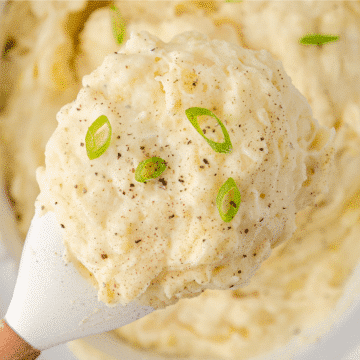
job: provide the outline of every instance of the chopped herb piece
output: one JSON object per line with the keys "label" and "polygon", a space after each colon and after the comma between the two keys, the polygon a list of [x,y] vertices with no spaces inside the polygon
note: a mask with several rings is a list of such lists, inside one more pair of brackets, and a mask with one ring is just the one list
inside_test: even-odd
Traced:
{"label": "chopped herb piece", "polygon": [[[241,196],[234,179],[230,177],[220,188],[216,199],[216,203],[221,217],[225,222],[230,222],[234,217],[239,210],[239,206],[241,202]],[[226,200],[227,194],[230,199]],[[225,210],[222,209],[225,204]]]}
{"label": "chopped herb piece", "polygon": [[111,125],[108,119],[105,115],[102,115],[96,119],[90,126],[88,130],[85,138],[86,148],[87,154],[90,160],[96,159],[102,155],[106,151],[110,144],[111,136],[112,132]]}
{"label": "chopped herb piece", "polygon": [[139,182],[145,182],[151,179],[155,178],[159,176],[165,171],[166,167],[167,167],[164,159],[157,157],[154,157],[150,158],[143,161],[138,165],[136,170],[135,173],[135,180]]}
{"label": "chopped herb piece", "polygon": [[[210,110],[203,108],[193,107],[186,110],[185,111],[186,116],[194,127],[198,132],[208,143],[216,152],[223,153],[230,153],[232,150],[232,144],[228,132],[223,124]],[[220,126],[224,135],[225,141],[222,143],[215,142],[209,139],[205,136],[198,123],[197,117],[201,115],[208,115],[216,119]]]}
{"label": "chopped herb piece", "polygon": [[125,22],[119,10],[116,6],[112,5],[110,8],[111,10],[111,15],[112,29],[114,37],[118,44],[121,44],[124,40],[126,33],[126,29]]}
{"label": "chopped herb piece", "polygon": [[335,35],[315,34],[308,34],[303,37],[299,40],[300,44],[307,45],[322,45],[326,43],[337,41],[339,38],[339,36]]}

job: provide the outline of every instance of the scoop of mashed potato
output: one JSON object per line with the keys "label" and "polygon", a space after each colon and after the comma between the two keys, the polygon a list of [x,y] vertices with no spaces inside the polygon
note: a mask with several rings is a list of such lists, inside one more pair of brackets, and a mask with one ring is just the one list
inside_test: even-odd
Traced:
{"label": "scoop of mashed potato", "polygon": [[[87,270],[98,290],[99,299],[110,305],[120,303],[124,305],[135,299],[156,309],[178,302],[179,298],[196,296],[206,289],[235,289],[246,284],[274,247],[289,238],[295,232],[295,216],[300,209],[313,204],[320,193],[327,191],[327,180],[332,165],[334,131],[320,126],[314,118],[308,102],[292,84],[279,61],[274,60],[267,51],[252,51],[221,40],[211,40],[198,32],[187,32],[177,35],[167,44],[146,31],[132,34],[122,53],[109,54],[101,66],[83,79],[83,87],[74,102],[63,107],[57,115],[58,127],[47,144],[45,154],[46,167],[38,167],[36,175],[41,191],[36,203],[42,214],[53,210],[63,229],[68,258]],[[185,110],[194,107],[209,109],[224,124],[232,143],[232,152],[225,154],[214,151],[186,117]],[[109,148],[98,158],[90,160],[86,152],[85,137],[89,127],[100,115],[105,115],[111,124],[112,134]],[[241,202],[236,215],[230,222],[223,222],[216,204],[217,192],[229,177],[233,178],[241,194]],[[141,162],[153,156],[166,160],[167,168],[159,177],[144,183],[135,181],[135,170]],[[202,116],[198,120],[204,135],[216,142],[224,141],[221,128],[214,118]]]}

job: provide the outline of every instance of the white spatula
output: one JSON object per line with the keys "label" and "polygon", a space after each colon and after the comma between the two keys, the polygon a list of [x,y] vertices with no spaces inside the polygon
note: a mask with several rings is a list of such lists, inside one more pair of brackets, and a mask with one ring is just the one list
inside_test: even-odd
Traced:
{"label": "white spatula", "polygon": [[[97,292],[78,272],[72,263],[66,264],[63,258],[64,248],[60,225],[56,221],[55,214],[50,212],[40,218],[37,211],[29,229],[22,254],[18,276],[12,300],[5,316],[5,323],[0,324],[0,360],[35,359],[41,351],[66,342],[79,338],[112,330],[132,322],[154,311],[152,307],[141,306],[135,303],[131,303],[126,306],[118,305],[110,307],[97,300]],[[25,356],[25,342],[29,345],[26,351],[38,349],[34,357]]]}

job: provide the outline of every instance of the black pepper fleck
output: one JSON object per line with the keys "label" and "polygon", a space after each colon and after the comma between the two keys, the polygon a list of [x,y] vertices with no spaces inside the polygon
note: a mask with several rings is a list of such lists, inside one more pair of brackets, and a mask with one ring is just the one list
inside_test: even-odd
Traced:
{"label": "black pepper fleck", "polygon": [[235,203],[236,202],[230,201],[230,203],[235,209],[237,207]]}

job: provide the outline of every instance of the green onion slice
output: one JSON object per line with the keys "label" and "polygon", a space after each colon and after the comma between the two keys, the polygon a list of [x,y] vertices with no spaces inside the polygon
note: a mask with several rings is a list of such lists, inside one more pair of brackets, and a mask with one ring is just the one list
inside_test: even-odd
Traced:
{"label": "green onion slice", "polygon": [[230,177],[220,188],[216,199],[216,203],[222,220],[226,222],[230,222],[234,217],[239,210],[239,206],[241,202],[241,196],[234,179]]}
{"label": "green onion slice", "polygon": [[85,138],[86,148],[87,154],[90,160],[96,159],[102,155],[106,151],[110,144],[111,136],[112,132],[111,125],[108,119],[105,115],[101,115],[92,123],[88,130]]}
{"label": "green onion slice", "polygon": [[306,35],[299,40],[300,43],[306,45],[311,45],[313,44],[318,45],[322,45],[326,43],[337,41],[339,38],[339,36],[335,35],[314,34],[309,34],[307,35]]}
{"label": "green onion slice", "polygon": [[150,158],[143,161],[138,165],[136,170],[135,173],[135,180],[139,182],[145,182],[151,179],[155,178],[159,176],[165,171],[166,167],[167,167],[164,159],[157,157],[154,157]]}
{"label": "green onion slice", "polygon": [[[225,127],[222,123],[210,110],[203,108],[193,107],[186,110],[185,109],[185,113],[187,117],[191,123],[202,137],[206,140],[213,150],[220,153],[230,153],[232,150],[232,144],[228,133]],[[216,119],[220,126],[224,135],[225,141],[222,143],[215,142],[207,138],[204,134],[199,125],[196,117],[202,115],[208,115]]]}
{"label": "green onion slice", "polygon": [[126,29],[125,22],[119,10],[116,6],[112,5],[110,8],[111,10],[111,15],[112,29],[114,37],[118,44],[121,44],[124,40],[126,33]]}

